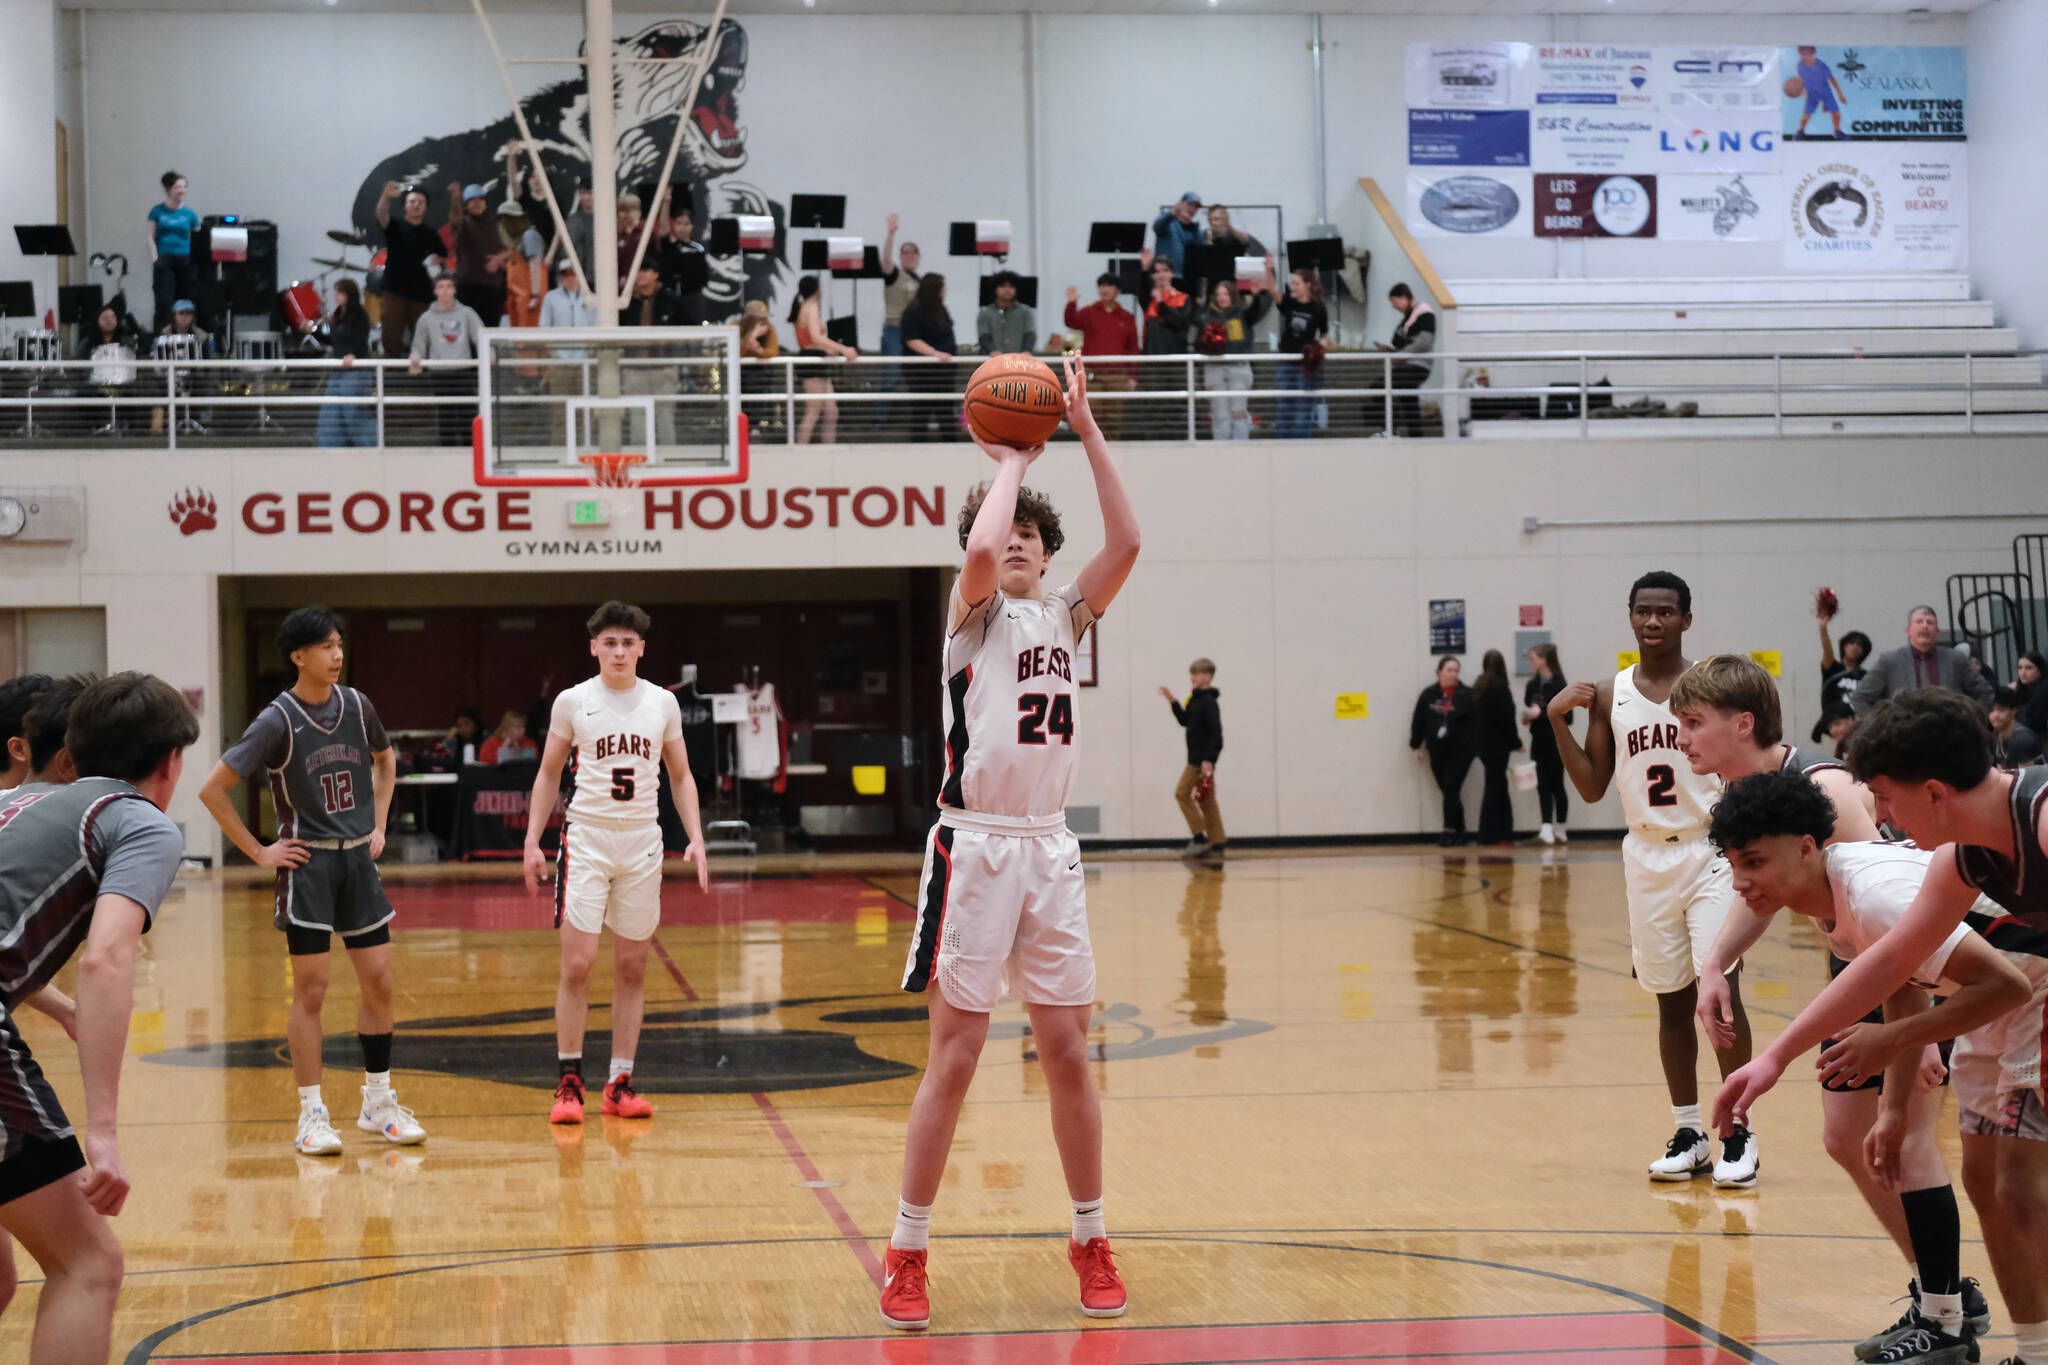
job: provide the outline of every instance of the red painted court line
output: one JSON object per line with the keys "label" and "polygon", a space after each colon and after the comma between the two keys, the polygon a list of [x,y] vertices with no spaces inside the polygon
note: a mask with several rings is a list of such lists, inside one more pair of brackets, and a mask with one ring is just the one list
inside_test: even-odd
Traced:
{"label": "red painted court line", "polygon": [[841,1338],[812,1341],[685,1343],[605,1346],[506,1347],[476,1350],[222,1358],[216,1365],[869,1365],[1048,1365],[1235,1365],[1240,1362],[1439,1360],[1464,1365],[1558,1365],[1565,1361],[1609,1365],[1737,1365],[1737,1359],[1657,1314],[1647,1312],[1559,1317],[1389,1321],[1146,1329],[1105,1328],[1071,1332]]}
{"label": "red painted court line", "polygon": [[[822,1187],[823,1177],[784,1120],[778,1109],[766,1093],[754,1091],[752,1098],[805,1181],[816,1182],[811,1189],[828,1217],[839,1231],[878,1289],[882,1286],[884,1274],[882,1264],[844,1207],[830,1189]],[[698,996],[656,934],[652,940],[654,951],[687,1000],[696,1001]]]}

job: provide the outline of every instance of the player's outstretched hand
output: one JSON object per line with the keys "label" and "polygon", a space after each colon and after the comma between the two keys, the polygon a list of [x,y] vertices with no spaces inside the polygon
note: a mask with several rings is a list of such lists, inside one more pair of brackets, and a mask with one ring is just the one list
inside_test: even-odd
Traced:
{"label": "player's outstretched hand", "polygon": [[1872,1077],[1880,1075],[1898,1052],[1888,1025],[1860,1021],[1839,1032],[1836,1041],[1822,1052],[1816,1064],[1824,1082],[1853,1087]]}
{"label": "player's outstretched hand", "polygon": [[546,856],[536,844],[527,844],[524,849],[522,862],[525,885],[530,895],[539,895],[541,883],[547,879]]}
{"label": "player's outstretched hand", "polygon": [[1752,1105],[1772,1088],[1782,1076],[1782,1068],[1766,1054],[1756,1058],[1726,1078],[1717,1094],[1710,1123],[1715,1133],[1724,1138],[1729,1136],[1736,1121],[1748,1126]]}
{"label": "player's outstretched hand", "polygon": [[1158,689],[1161,696],[1171,702],[1178,700],[1174,692],[1166,686],[1162,686]]}
{"label": "player's outstretched hand", "polygon": [[296,838],[284,838],[261,848],[256,859],[257,865],[274,869],[303,866],[310,860],[310,850],[304,842]]}
{"label": "player's outstretched hand", "polygon": [[130,1184],[120,1157],[116,1140],[112,1135],[88,1133],[84,1144],[89,1170],[81,1176],[82,1191],[88,1204],[103,1216],[112,1217],[120,1213],[130,1189]]}
{"label": "player's outstretched hand", "polygon": [[1012,457],[1022,458],[1027,466],[1043,453],[1044,446],[1040,445],[1022,449],[985,440],[978,435],[974,435],[975,442],[989,458],[1000,463]]}
{"label": "player's outstretched hand", "polygon": [[1079,437],[1096,433],[1099,429],[1088,400],[1085,367],[1076,363],[1074,356],[1065,356],[1063,361],[1066,383],[1065,412],[1069,426]]}
{"label": "player's outstretched hand", "polygon": [[1697,985],[1696,1015],[1716,1051],[1728,1050],[1734,1042],[1731,993],[1725,975],[1717,972],[1702,973]]}
{"label": "player's outstretched hand", "polygon": [[1551,717],[1560,717],[1579,707],[1591,708],[1597,697],[1597,683],[1582,681],[1568,684],[1548,703],[1547,714]]}
{"label": "player's outstretched hand", "polygon": [[685,861],[695,864],[700,891],[709,891],[708,856],[701,845],[693,842],[686,849],[683,855]]}
{"label": "player's outstretched hand", "polygon": [[1881,1187],[1889,1191],[1898,1191],[1900,1184],[1899,1158],[1905,1133],[1905,1112],[1886,1105],[1880,1105],[1877,1117],[1866,1134],[1864,1149],[1866,1164]]}

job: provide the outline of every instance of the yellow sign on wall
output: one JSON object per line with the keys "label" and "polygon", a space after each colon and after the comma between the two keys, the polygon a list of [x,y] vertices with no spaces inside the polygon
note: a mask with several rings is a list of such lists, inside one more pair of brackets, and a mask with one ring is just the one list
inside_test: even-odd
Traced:
{"label": "yellow sign on wall", "polygon": [[1335,701],[1335,719],[1367,719],[1368,709],[1368,695],[1362,693],[1337,694]]}
{"label": "yellow sign on wall", "polygon": [[1639,663],[1641,658],[1640,651],[1622,651],[1617,653],[1617,671],[1628,669]]}
{"label": "yellow sign on wall", "polygon": [[1776,650],[1751,650],[1749,654],[1750,659],[1761,667],[1773,678],[1781,678],[1781,652]]}

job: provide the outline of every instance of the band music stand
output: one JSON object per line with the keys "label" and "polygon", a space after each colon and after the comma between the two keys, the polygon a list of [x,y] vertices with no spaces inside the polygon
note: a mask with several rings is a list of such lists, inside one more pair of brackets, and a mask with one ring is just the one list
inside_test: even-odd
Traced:
{"label": "band music stand", "polygon": [[834,230],[844,228],[846,195],[792,194],[788,222],[791,228]]}
{"label": "band music stand", "polygon": [[1286,242],[1286,262],[1290,269],[1311,268],[1320,271],[1332,272],[1343,270],[1345,260],[1342,239],[1337,237],[1317,237]]}
{"label": "band music stand", "polygon": [[58,291],[58,316],[60,323],[74,325],[81,328],[90,328],[96,324],[98,315],[104,307],[102,288],[99,284],[61,286]]}
{"label": "band music stand", "polygon": [[1096,222],[1091,224],[1088,254],[1137,255],[1143,252],[1145,245],[1145,224],[1133,222]]}
{"label": "band music stand", "polygon": [[0,281],[0,317],[23,318],[34,318],[36,314],[33,281]]}
{"label": "band music stand", "polygon": [[68,257],[78,254],[66,224],[32,225],[14,225],[19,253],[24,256],[47,256]]}

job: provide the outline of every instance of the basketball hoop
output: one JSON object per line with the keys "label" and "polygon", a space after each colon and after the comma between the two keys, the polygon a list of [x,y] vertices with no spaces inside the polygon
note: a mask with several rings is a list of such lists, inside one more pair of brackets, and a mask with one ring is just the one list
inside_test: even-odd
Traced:
{"label": "basketball hoop", "polygon": [[637,469],[648,462],[646,454],[625,452],[579,453],[577,460],[588,469],[590,485],[598,487],[632,487],[638,482]]}

